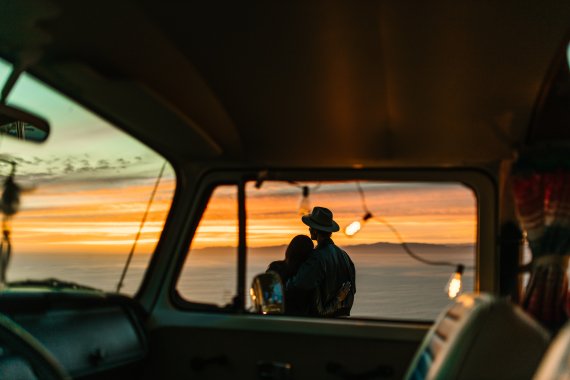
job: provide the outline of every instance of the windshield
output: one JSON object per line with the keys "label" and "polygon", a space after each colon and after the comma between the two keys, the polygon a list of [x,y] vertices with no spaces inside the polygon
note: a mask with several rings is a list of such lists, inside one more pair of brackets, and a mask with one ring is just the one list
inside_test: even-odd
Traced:
{"label": "windshield", "polygon": [[[151,255],[156,245],[172,200],[175,184],[174,170],[160,155],[99,117],[24,73],[8,97],[7,103],[37,114],[48,120],[51,126],[51,134],[46,142],[38,145],[0,137],[0,178],[3,183],[13,169],[6,161],[15,162],[15,181],[22,190],[19,211],[5,223],[10,235],[11,257],[7,274],[8,283],[18,281],[22,284],[38,284],[37,279],[57,279],[45,283],[61,285],[72,282],[107,291],[115,291],[131,250],[134,254],[120,292],[132,294],[138,289]],[[12,67],[5,61],[0,61],[0,84],[4,82]]]}

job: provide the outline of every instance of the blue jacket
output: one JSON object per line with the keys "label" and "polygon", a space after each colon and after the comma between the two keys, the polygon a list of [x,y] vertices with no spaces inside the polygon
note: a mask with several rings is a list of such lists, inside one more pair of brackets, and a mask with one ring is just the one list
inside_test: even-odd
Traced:
{"label": "blue jacket", "polygon": [[[331,303],[335,298],[343,283],[347,281],[351,281],[351,291],[340,307],[332,316],[349,316],[354,299],[354,295],[356,291],[355,276],[355,268],[352,261],[346,252],[335,245],[331,238],[326,241],[319,243],[311,255],[301,266],[296,275],[287,282],[287,291],[314,291],[316,298],[315,302],[319,304],[321,310],[326,305]],[[316,304],[315,307],[311,309],[310,314],[315,315],[321,315]]]}

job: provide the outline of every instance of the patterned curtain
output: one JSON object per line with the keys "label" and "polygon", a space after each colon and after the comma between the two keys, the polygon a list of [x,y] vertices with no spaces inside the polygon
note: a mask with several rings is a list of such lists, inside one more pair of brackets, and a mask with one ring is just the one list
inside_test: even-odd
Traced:
{"label": "patterned curtain", "polygon": [[568,290],[568,279],[566,273],[570,251],[570,146],[554,146],[550,145],[532,149],[524,153],[514,165],[512,175],[514,196],[520,220],[527,237],[532,254],[531,273],[522,302],[523,308],[551,330],[557,330],[567,320],[566,305]]}

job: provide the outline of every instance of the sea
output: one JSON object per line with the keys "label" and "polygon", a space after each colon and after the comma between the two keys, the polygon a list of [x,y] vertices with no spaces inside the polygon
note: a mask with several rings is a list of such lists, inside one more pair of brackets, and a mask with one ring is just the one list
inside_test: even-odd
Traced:
{"label": "sea", "polygon": [[[455,269],[451,266],[433,266],[416,261],[406,254],[398,244],[379,243],[370,245],[349,246],[343,248],[348,252],[356,267],[356,294],[351,316],[357,318],[391,319],[417,321],[430,321],[435,319],[440,312],[450,301],[443,289]],[[8,281],[51,278],[75,282],[106,291],[115,292],[128,255],[102,253],[62,254],[45,254],[15,253],[8,269]],[[231,302],[235,292],[237,281],[237,264],[236,249],[231,246],[191,250],[177,284],[177,290],[183,298],[195,302],[203,302],[222,306]],[[463,292],[473,291],[475,253],[472,245],[409,244],[414,252],[429,260],[464,264],[466,268],[463,277]],[[283,259],[285,246],[253,248],[248,251],[247,270],[247,284],[251,284],[254,276],[265,271],[270,262]],[[128,270],[121,292],[128,295],[136,293],[149,262],[150,254],[135,254]]]}

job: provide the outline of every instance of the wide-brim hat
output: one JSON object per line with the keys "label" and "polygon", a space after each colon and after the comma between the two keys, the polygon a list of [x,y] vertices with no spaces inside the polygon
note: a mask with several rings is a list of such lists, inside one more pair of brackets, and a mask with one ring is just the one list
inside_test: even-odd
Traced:
{"label": "wide-brim hat", "polygon": [[336,232],[340,230],[339,226],[333,219],[333,213],[329,209],[322,207],[314,207],[311,213],[307,215],[302,216],[303,223],[312,228],[316,230],[327,232]]}

